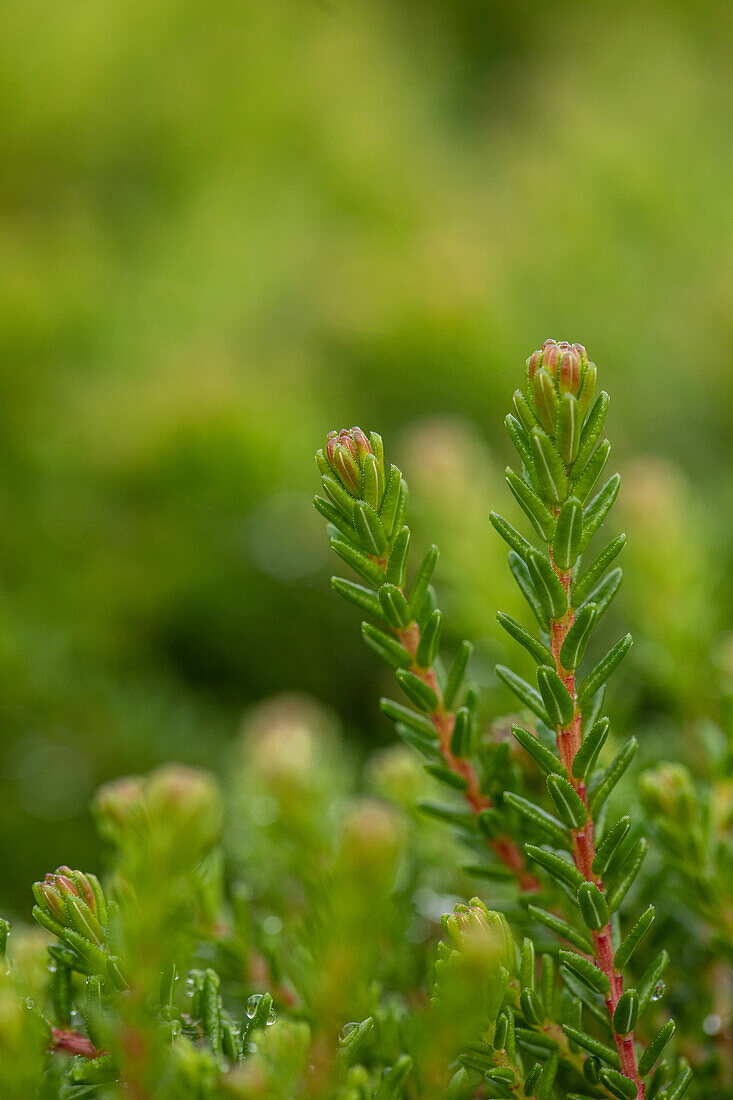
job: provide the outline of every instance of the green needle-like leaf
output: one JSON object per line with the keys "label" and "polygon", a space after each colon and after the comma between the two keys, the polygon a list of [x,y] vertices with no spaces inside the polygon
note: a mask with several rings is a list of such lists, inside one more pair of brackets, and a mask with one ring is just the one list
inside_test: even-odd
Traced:
{"label": "green needle-like leaf", "polygon": [[583,877],[573,863],[556,853],[532,844],[525,844],[524,848],[527,854],[554,877],[558,878],[576,891],[583,882]]}
{"label": "green needle-like leaf", "polygon": [[381,568],[363,551],[350,543],[338,538],[331,538],[330,543],[331,547],[341,559],[349,565],[369,584],[373,587],[378,587],[384,582],[384,574]]}
{"label": "green needle-like leaf", "polygon": [[527,565],[519,555],[512,551],[509,555],[509,568],[521,591],[534,614],[541,628],[545,629],[549,628],[549,614],[537,595],[534,584]]}
{"label": "green needle-like leaf", "polygon": [[631,762],[638,748],[638,742],[633,736],[619,752],[606,770],[601,781],[593,794],[590,808],[595,818],[612,791]]}
{"label": "green needle-like leaf", "polygon": [[574,670],[581,662],[597,619],[597,609],[595,604],[589,602],[579,611],[573,624],[567,634],[560,651],[560,661],[564,669]]}
{"label": "green needle-like leaf", "polygon": [[511,492],[529,519],[538,535],[546,542],[551,542],[553,538],[556,524],[555,518],[547,506],[529,485],[508,466],[505,475]]}
{"label": "green needle-like leaf", "polygon": [[[629,987],[620,997],[613,1015],[613,1027],[615,1032],[621,1035],[626,1035],[633,1031],[638,1016],[639,1000],[637,991]],[[642,1076],[647,1070],[640,1069]]]}
{"label": "green needle-like leaf", "polygon": [[337,577],[332,577],[330,582],[333,589],[363,611],[384,622],[388,621],[377,595],[373,590],[345,579]]}
{"label": "green needle-like leaf", "polygon": [[548,434],[539,428],[535,428],[530,434],[530,442],[531,452],[539,483],[539,487],[547,503],[558,504],[566,499],[568,492],[568,478],[561,458]]}
{"label": "green needle-like leaf", "polygon": [[457,653],[447,679],[443,695],[443,699],[446,710],[451,711],[461,689],[473,648],[472,644],[467,641],[463,641]]}
{"label": "green needle-like leaf", "polygon": [[396,630],[403,630],[409,625],[412,619],[411,609],[401,590],[392,584],[385,583],[380,588],[377,595],[380,607],[384,617]]}
{"label": "green needle-like leaf", "polygon": [[623,548],[626,542],[626,535],[622,533],[611,541],[587,568],[574,584],[572,590],[572,605],[576,608],[581,606],[610,565]]}
{"label": "green needle-like leaf", "polygon": [[569,828],[578,829],[585,824],[587,816],[586,808],[582,800],[577,792],[566,778],[558,774],[549,774],[546,781],[548,790],[560,818]]}
{"label": "green needle-like leaf", "polygon": [[354,527],[364,550],[373,557],[380,557],[387,548],[387,535],[376,511],[368,504],[361,502],[357,502],[354,507],[353,516]]}
{"label": "green needle-like leaf", "polygon": [[637,990],[639,994],[640,1003],[639,1014],[644,1012],[651,998],[669,963],[669,956],[666,950],[662,950],[653,960],[637,983]]}
{"label": "green needle-like leaf", "polygon": [[320,496],[316,495],[313,501],[314,505],[318,512],[350,542],[354,542],[357,538],[355,530],[352,523],[328,500]]}
{"label": "green needle-like leaf", "polygon": [[495,670],[497,675],[515,695],[539,717],[548,724],[551,724],[540,693],[524,680],[510,669],[502,665],[497,665]]}
{"label": "green needle-like leaf", "polygon": [[473,746],[473,725],[470,710],[466,707],[462,707],[456,713],[453,731],[451,737],[450,747],[453,755],[460,759],[471,755]]}
{"label": "green needle-like leaf", "polygon": [[630,960],[633,954],[653,922],[655,915],[655,907],[651,904],[634,924],[615,952],[614,965],[619,970],[623,970]]}
{"label": "green needle-like leaf", "polygon": [[543,704],[550,719],[550,725],[556,728],[566,727],[571,721],[575,712],[575,702],[554,668],[542,665],[537,669],[537,679]]}
{"label": "green needle-like leaf", "polygon": [[605,468],[610,454],[611,446],[608,440],[604,440],[598,447],[573,487],[574,496],[584,505]]}
{"label": "green needle-like leaf", "polygon": [[429,739],[436,738],[435,730],[432,724],[428,719],[405,706],[389,699],[381,698],[380,704],[382,711],[395,722],[402,723],[409,728]]}
{"label": "green needle-like leaf", "polygon": [[605,391],[600,393],[590,413],[582,430],[578,454],[573,465],[572,474],[574,478],[578,479],[582,476],[582,472],[591,456],[602,431],[610,401],[609,395]]}
{"label": "green needle-like leaf", "polygon": [[567,394],[561,399],[557,413],[555,427],[555,436],[558,449],[564,464],[568,467],[576,460],[580,444],[582,419],[580,406],[576,398],[572,394]]}
{"label": "green needle-like leaf", "polygon": [[618,495],[620,484],[620,475],[615,474],[608,481],[584,510],[583,531],[580,550],[583,551],[596,531],[600,528]]}
{"label": "green needle-like leaf", "polygon": [[404,525],[395,537],[389,557],[386,572],[382,578],[399,588],[403,588],[405,583],[406,569],[409,552],[411,535],[408,527]]}
{"label": "green needle-like leaf", "polygon": [[409,669],[413,663],[412,655],[399,643],[395,637],[386,633],[369,623],[362,622],[362,634],[365,641],[385,662],[395,669],[405,668]]}
{"label": "green needle-like leaf", "polygon": [[526,907],[529,915],[538,923],[546,927],[584,952],[590,952],[594,949],[590,937],[584,932],[574,927],[562,918],[537,906],[531,904]]}
{"label": "green needle-like leaf", "polygon": [[442,630],[443,616],[441,611],[435,610],[430,617],[421,633],[420,641],[417,650],[417,664],[426,669],[431,667],[437,655]]}
{"label": "green needle-like leaf", "polygon": [[585,882],[580,885],[577,894],[578,905],[585,924],[592,930],[599,930],[607,924],[610,916],[607,902],[598,886],[594,883]]}
{"label": "green needle-like leaf", "polygon": [[553,660],[552,653],[545,645],[510,616],[500,611],[497,615],[497,619],[501,626],[518,642],[525,648],[538,663],[552,666]]}
{"label": "green needle-like leaf", "polygon": [[326,492],[335,506],[349,522],[353,522],[354,510],[356,502],[355,498],[333,477],[327,475],[322,478],[323,487]]}
{"label": "green needle-like leaf", "polygon": [[521,796],[512,792],[504,792],[503,800],[526,820],[532,824],[547,837],[550,842],[564,848],[568,847],[569,841],[568,834],[561,822],[538,806]]}
{"label": "green needle-like leaf", "polygon": [[609,721],[606,717],[595,722],[587,733],[572,763],[572,773],[575,778],[585,779],[592,773],[599,754],[606,740],[609,727]]}
{"label": "green needle-like leaf", "polygon": [[534,589],[546,615],[551,618],[559,619],[567,612],[568,603],[567,593],[560,579],[555,572],[548,558],[543,554],[537,551],[531,551],[527,557],[527,566]]}
{"label": "green needle-like leaf", "polygon": [[553,541],[553,559],[556,566],[564,572],[571,570],[578,558],[583,531],[583,509],[579,500],[572,496],[564,502],[557,519],[557,523]]}
{"label": "green needle-like leaf", "polygon": [[565,776],[565,770],[557,755],[549,749],[532,733],[521,726],[513,725],[512,732],[517,741],[521,744],[543,770],[548,773],[555,773],[561,776]]}
{"label": "green needle-like leaf", "polygon": [[620,1061],[616,1050],[582,1030],[563,1023],[562,1028],[568,1038],[587,1051],[606,1062],[611,1066],[620,1068]]}
{"label": "green needle-like leaf", "polygon": [[620,1100],[634,1100],[637,1096],[637,1086],[633,1081],[616,1070],[604,1067],[601,1067],[599,1071],[600,1080],[609,1091]]}
{"label": "green needle-like leaf", "polygon": [[675,1031],[676,1027],[674,1020],[669,1020],[655,1035],[639,1061],[639,1073],[643,1075],[647,1074],[653,1067],[667,1043],[671,1038]]}
{"label": "green needle-like leaf", "polygon": [[608,994],[610,990],[610,984],[608,976],[589,960],[573,952],[561,949],[557,955],[562,965],[566,966],[575,973],[580,980],[590,989],[604,995]]}
{"label": "green needle-like leaf", "polygon": [[509,414],[505,419],[505,424],[516,449],[524,465],[532,478],[534,482],[538,481],[529,441],[529,435],[524,429],[521,424],[516,418]]}
{"label": "green needle-like leaf", "polygon": [[630,817],[626,815],[618,820],[604,837],[597,849],[592,865],[592,869],[595,874],[603,876],[612,865],[621,843],[627,834],[630,827]]}
{"label": "green needle-like leaf", "polygon": [[434,690],[421,679],[410,671],[402,670],[397,670],[396,678],[405,693],[414,705],[426,713],[431,713],[436,711],[438,707],[438,699]]}
{"label": "green needle-like leaf", "polygon": [[510,523],[497,513],[492,511],[489,517],[491,524],[497,532],[509,546],[513,550],[521,557],[526,560],[533,549],[531,545]]}
{"label": "green needle-like leaf", "polygon": [[414,618],[418,618],[423,608],[433,574],[440,554],[436,545],[432,545],[426,553],[416,573],[408,594],[409,603]]}
{"label": "green needle-like leaf", "polygon": [[372,454],[367,454],[364,458],[362,470],[362,480],[361,495],[363,500],[377,513],[381,505],[381,494],[383,487],[380,482],[380,467],[376,457]]}
{"label": "green needle-like leaf", "polygon": [[624,863],[619,872],[619,876],[613,887],[608,893],[607,898],[610,910],[614,911],[619,907],[639,872],[647,851],[648,845],[647,839],[643,837],[638,840],[629,857]]}
{"label": "green needle-like leaf", "polygon": [[379,510],[379,516],[388,538],[392,538],[394,532],[396,528],[396,521],[400,508],[404,482],[403,481],[401,472],[396,466],[391,465],[381,506]]}
{"label": "green needle-like leaf", "polygon": [[632,635],[628,634],[618,642],[595,667],[580,687],[578,694],[578,706],[582,709],[586,702],[590,700],[618,666],[630,648],[633,642]]}

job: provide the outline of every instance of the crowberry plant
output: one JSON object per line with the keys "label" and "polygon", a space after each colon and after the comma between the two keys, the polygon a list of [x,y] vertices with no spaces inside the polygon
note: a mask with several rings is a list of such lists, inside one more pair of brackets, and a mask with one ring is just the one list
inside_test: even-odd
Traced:
{"label": "crowberry plant", "polygon": [[110,783],[95,796],[94,817],[110,856],[106,876],[61,866],[33,886],[38,933],[0,921],[0,1094],[12,1098],[203,1100],[438,1100],[676,1100],[686,1094],[706,1100],[733,1098],[733,867],[729,685],[724,685],[721,724],[709,726],[697,773],[647,754],[641,778],[633,776],[637,737],[625,737],[606,716],[605,686],[631,648],[630,635],[609,644],[606,613],[621,584],[622,535],[600,536],[621,484],[617,473],[603,480],[611,446],[603,434],[609,400],[582,345],[547,341],[530,357],[505,425],[520,460],[505,476],[525,531],[495,512],[489,520],[509,549],[509,569],[527,606],[523,619],[499,611],[498,620],[517,655],[517,668],[498,664],[495,676],[518,700],[517,714],[491,726],[484,698],[470,679],[471,643],[446,645],[433,582],[439,551],[430,545],[412,569],[407,481],[398,467],[386,462],[381,437],[355,428],[330,433],[317,458],[323,489],[314,502],[328,524],[331,548],[355,576],[332,578],[333,588],[365,615],[362,638],[392,673],[401,696],[380,703],[402,743],[376,756],[367,770],[372,794],[358,794],[330,718],[313,704],[293,697],[266,704],[248,720],[223,792],[211,775],[174,765]]}

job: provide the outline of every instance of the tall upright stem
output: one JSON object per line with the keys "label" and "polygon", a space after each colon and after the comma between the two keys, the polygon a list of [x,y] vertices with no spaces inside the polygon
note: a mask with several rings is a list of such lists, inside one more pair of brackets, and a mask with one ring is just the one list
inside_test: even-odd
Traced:
{"label": "tall upright stem", "polygon": [[[586,820],[580,829],[572,829],[572,852],[575,865],[585,879],[603,889],[602,878],[593,872],[592,865],[596,854],[593,818],[587,813],[588,801],[585,781],[573,775],[572,764],[582,742],[582,714],[577,706],[575,672],[563,668],[560,656],[563,643],[575,619],[570,597],[572,586],[572,573],[562,571],[555,565],[551,545],[548,549],[554,571],[561,581],[568,596],[568,610],[562,618],[551,621],[551,649],[557,673],[576,704],[570,724],[557,730],[557,742],[560,758],[570,781],[586,807]],[[633,1032],[623,1036],[613,1029],[613,1015],[623,991],[623,977],[615,968],[611,926],[609,922],[602,929],[592,932],[595,962],[608,978],[610,989],[606,1001],[614,1041],[620,1060],[622,1071],[636,1086],[639,1100],[645,1097],[645,1087],[639,1076]]]}

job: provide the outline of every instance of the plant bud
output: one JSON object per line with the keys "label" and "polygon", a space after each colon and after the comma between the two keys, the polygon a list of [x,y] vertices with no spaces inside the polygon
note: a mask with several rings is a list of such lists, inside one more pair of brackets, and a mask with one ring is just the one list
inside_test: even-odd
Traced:
{"label": "plant bud", "polygon": [[204,771],[179,765],[165,765],[152,772],[149,776],[145,793],[145,801],[151,828],[165,828],[177,837],[180,844],[196,842],[197,847],[206,848],[215,842],[220,832],[222,814],[219,790],[215,780],[210,774]]}
{"label": "plant bud", "polygon": [[43,908],[45,907],[52,916],[58,920],[64,921],[65,917],[65,907],[63,897],[61,893],[57,888],[53,881],[53,876],[47,875],[43,882],[38,882],[33,884],[33,893],[39,905]]}
{"label": "plant bud", "polygon": [[397,859],[401,851],[404,834],[404,825],[397,811],[388,804],[369,799],[362,799],[352,805],[347,812],[342,825],[340,858],[352,871],[356,871],[362,879],[372,881],[383,876],[389,877],[394,874]]}
{"label": "plant bud", "polygon": [[142,776],[127,776],[103,785],[96,793],[93,804],[94,811],[100,832],[113,839],[120,833],[131,827],[139,826],[145,819],[144,795],[145,781]]}
{"label": "plant bud", "polygon": [[[333,472],[352,496],[362,498],[362,472],[366,455],[373,455],[374,451],[369,439],[360,427],[356,426],[351,429],[330,432],[327,438],[325,456],[330,469],[323,470],[323,452],[319,451],[316,458],[322,474]],[[383,466],[381,455],[376,457],[383,474]]]}
{"label": "plant bud", "polygon": [[688,825],[694,820],[697,801],[695,791],[689,772],[683,765],[675,763],[663,763],[656,768],[646,771],[640,778],[640,792],[642,803],[649,814],[653,816],[666,816],[683,826]]}
{"label": "plant bud", "polygon": [[452,914],[443,918],[446,931],[456,949],[466,961],[479,967],[486,974],[504,966],[511,974],[516,968],[516,951],[511,931],[503,914],[489,910],[479,899],[473,898],[469,905],[456,905]]}
{"label": "plant bud", "polygon": [[357,427],[350,431],[344,428],[339,432],[333,431],[327,436],[326,451],[327,459],[332,469],[346,489],[355,497],[361,496],[361,469],[365,454],[371,453],[371,447],[364,433]]}
{"label": "plant bud", "polygon": [[578,399],[581,415],[585,415],[590,405],[595,388],[597,372],[594,364],[589,362],[585,348],[581,344],[548,340],[527,359],[528,396],[533,399],[543,425],[550,433],[554,435],[554,417],[558,399],[568,395]]}

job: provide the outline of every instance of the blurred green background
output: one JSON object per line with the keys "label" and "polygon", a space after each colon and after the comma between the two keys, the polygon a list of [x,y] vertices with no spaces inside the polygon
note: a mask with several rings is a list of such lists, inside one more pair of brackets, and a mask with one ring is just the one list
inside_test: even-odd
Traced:
{"label": "blurred green background", "polygon": [[0,836],[4,851],[0,906],[26,910],[27,882],[59,862],[92,867],[99,858],[85,806],[99,781],[170,758],[222,768],[247,706],[283,688],[305,691],[334,706],[354,744],[384,743],[392,734],[378,712],[381,670],[360,642],[356,615],[328,592],[329,556],[321,523],[309,504],[317,482],[312,453],[332,426],[378,428],[411,481],[415,530],[444,550],[438,577],[454,640],[464,630],[480,642],[476,670],[495,714],[511,704],[494,682],[490,665],[502,652],[494,611],[519,607],[486,512],[508,502],[500,474],[510,455],[501,424],[525,357],[547,337],[584,341],[614,399],[609,427],[626,480],[620,516],[632,540],[616,621],[636,630],[638,646],[613,703],[628,721],[644,721],[653,741],[677,730],[680,747],[694,758],[694,723],[713,710],[710,667],[730,661],[723,632],[733,621],[730,427],[733,410],[732,6],[722,3],[415,0],[80,0],[58,5],[27,0],[5,7],[0,45],[0,531]]}

